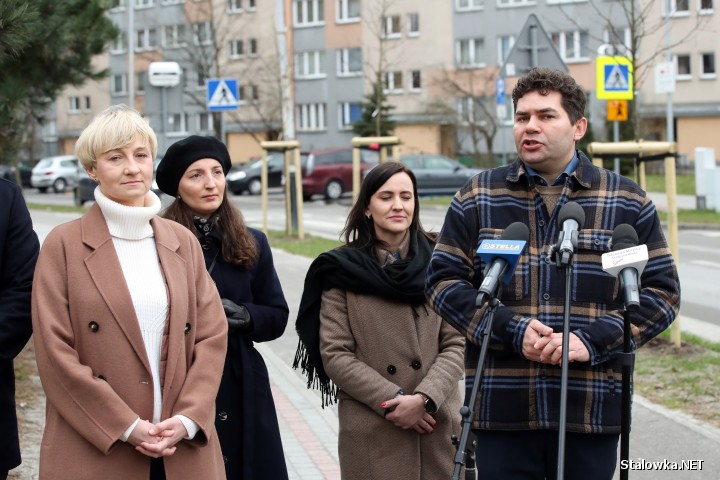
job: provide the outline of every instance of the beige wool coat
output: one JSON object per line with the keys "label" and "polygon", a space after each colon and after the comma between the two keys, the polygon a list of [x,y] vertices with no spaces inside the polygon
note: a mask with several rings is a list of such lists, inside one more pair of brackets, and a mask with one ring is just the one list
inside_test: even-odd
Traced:
{"label": "beige wool coat", "polygon": [[[32,315],[36,356],[41,380],[47,397],[46,422],[40,453],[40,479],[45,480],[148,480],[150,459],[119,439],[137,417],[152,421],[153,407],[153,389],[150,367],[134,308],[112,240],[100,208],[95,204],[82,218],[56,227],[46,238],[38,262],[33,284]],[[214,405],[225,360],[227,324],[218,293],[206,270],[201,249],[193,233],[176,223],[156,217],[151,220],[158,255],[168,292],[169,311],[163,349],[167,354],[164,366],[162,420],[181,413],[196,422],[201,429],[192,441],[181,440],[174,455],[163,458],[168,480],[224,480],[225,474],[220,448],[214,426]]]}
{"label": "beige wool coat", "polygon": [[[423,480],[449,478],[453,471],[455,448],[451,442],[451,434],[460,435],[460,420],[461,396],[458,382],[464,377],[464,339],[460,334],[426,305],[416,307],[379,298],[336,289],[323,292],[320,316],[320,349],[325,370],[339,389],[339,454],[343,480]],[[403,430],[384,418],[385,410],[379,404],[392,398],[401,387],[406,394],[421,392],[429,396],[439,409],[433,416],[437,422],[434,433],[421,435],[412,429]]]}

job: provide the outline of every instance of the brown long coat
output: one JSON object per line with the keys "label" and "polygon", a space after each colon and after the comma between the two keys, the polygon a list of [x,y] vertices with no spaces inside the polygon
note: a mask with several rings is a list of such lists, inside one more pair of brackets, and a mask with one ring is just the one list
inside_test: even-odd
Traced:
{"label": "brown long coat", "polygon": [[[45,427],[40,454],[40,478],[44,480],[145,480],[149,478],[150,459],[119,439],[136,418],[153,419],[153,391],[150,368],[134,308],[110,234],[99,207],[95,204],[82,218],[59,226],[48,235],[39,257],[33,285],[32,314],[37,364],[47,398]],[[225,358],[227,325],[221,303],[214,285],[207,273],[199,243],[188,230],[176,223],[155,217],[152,221],[158,255],[168,289],[169,315],[163,349],[168,354],[164,371],[162,420],[181,413],[196,422],[201,428],[194,440],[178,442],[176,453],[164,459],[168,480],[192,479],[223,480],[225,476],[219,445],[214,427],[214,405]]]}
{"label": "brown long coat", "polygon": [[[460,435],[460,414],[461,400],[458,382],[463,378],[464,339],[462,335],[424,304],[418,307],[336,289],[323,292],[321,309],[320,346],[324,369],[339,388],[339,454],[343,480],[422,480],[448,478],[452,475],[455,449],[451,442],[451,434]],[[400,387],[407,394],[422,392],[429,396],[437,406],[435,431],[431,434],[420,435],[412,429],[403,430],[384,418],[384,410],[379,404],[393,397]]]}

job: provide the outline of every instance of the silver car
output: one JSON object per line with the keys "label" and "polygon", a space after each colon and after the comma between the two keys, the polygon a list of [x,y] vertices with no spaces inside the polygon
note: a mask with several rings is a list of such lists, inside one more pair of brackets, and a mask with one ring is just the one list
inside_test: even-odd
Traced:
{"label": "silver car", "polygon": [[77,178],[78,158],[72,154],[42,158],[33,169],[30,181],[32,187],[37,188],[41,193],[45,193],[50,186],[56,194],[65,192],[67,188],[74,188],[77,183]]}

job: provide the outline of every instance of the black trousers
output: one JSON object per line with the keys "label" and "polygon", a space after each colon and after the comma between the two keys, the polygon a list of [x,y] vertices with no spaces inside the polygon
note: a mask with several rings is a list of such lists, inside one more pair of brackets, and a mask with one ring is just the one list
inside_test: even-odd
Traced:
{"label": "black trousers", "polygon": [[166,480],[163,458],[151,458],[150,475],[150,480]]}
{"label": "black trousers", "polygon": [[[474,430],[478,440],[476,454],[478,477],[484,480],[496,479],[501,480],[556,480],[558,453],[558,431],[498,431]],[[586,434],[567,432],[565,440],[564,464],[564,480],[611,480],[616,469],[619,434]]]}

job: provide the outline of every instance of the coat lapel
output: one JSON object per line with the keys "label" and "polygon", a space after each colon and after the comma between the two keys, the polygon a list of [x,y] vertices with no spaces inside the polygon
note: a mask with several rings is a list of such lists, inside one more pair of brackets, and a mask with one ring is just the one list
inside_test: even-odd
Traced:
{"label": "coat lapel", "polygon": [[180,246],[176,233],[169,226],[167,222],[154,217],[151,222],[154,232],[158,255],[168,292],[168,319],[167,356],[164,377],[165,378],[163,396],[166,397],[166,390],[170,385],[178,363],[178,356],[183,354],[184,350],[182,346],[184,342],[185,325],[188,321],[188,294],[190,290],[188,284],[187,263],[177,252]]}
{"label": "coat lapel", "polygon": [[134,350],[149,373],[151,372],[144,344],[128,287],[124,279],[124,275],[105,220],[100,208],[96,203],[81,219],[82,241],[93,250],[84,260],[87,269],[97,289]]}

